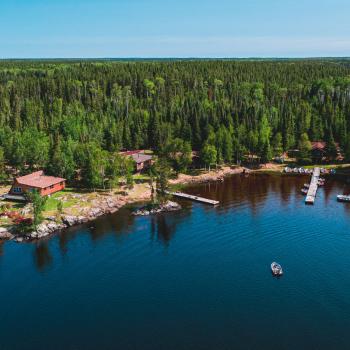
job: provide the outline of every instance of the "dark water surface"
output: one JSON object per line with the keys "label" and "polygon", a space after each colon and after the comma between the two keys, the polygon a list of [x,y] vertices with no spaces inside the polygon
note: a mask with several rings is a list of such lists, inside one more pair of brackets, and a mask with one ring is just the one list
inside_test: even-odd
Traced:
{"label": "dark water surface", "polygon": [[[132,217],[126,208],[114,215],[100,219],[91,226],[76,228],[40,243],[25,244],[7,243],[0,246],[0,349],[254,349],[349,349],[350,339],[350,205],[336,203],[336,194],[350,191],[341,182],[328,182],[325,188],[320,188],[315,206],[305,206],[299,191],[306,178],[257,175],[246,178],[238,176],[228,179],[224,183],[193,187],[186,191],[221,200],[221,204],[217,208],[189,202],[182,202],[186,208],[180,212],[151,217]],[[270,263],[275,260],[283,266],[285,274],[281,279],[272,278],[269,268]]]}

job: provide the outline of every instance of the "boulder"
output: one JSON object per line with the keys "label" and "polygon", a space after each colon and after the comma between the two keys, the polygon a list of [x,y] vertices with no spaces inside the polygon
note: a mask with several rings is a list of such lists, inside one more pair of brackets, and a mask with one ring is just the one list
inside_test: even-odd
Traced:
{"label": "boulder", "polygon": [[[88,220],[89,219],[85,216],[71,216],[67,215],[62,217],[62,221],[64,225],[63,225],[64,227],[63,228],[68,226],[69,227],[87,222]],[[61,229],[61,228],[62,227],[58,228]]]}
{"label": "boulder", "polygon": [[62,217],[62,222],[68,226],[69,227],[75,225],[77,222],[77,218],[78,217],[74,216],[67,215]]}
{"label": "boulder", "polygon": [[104,213],[102,209],[98,207],[97,207],[90,209],[89,214],[89,216],[93,218],[96,217],[103,215]]}
{"label": "boulder", "polygon": [[11,233],[6,229],[2,227],[0,227],[0,240],[10,240],[14,238],[14,235]]}

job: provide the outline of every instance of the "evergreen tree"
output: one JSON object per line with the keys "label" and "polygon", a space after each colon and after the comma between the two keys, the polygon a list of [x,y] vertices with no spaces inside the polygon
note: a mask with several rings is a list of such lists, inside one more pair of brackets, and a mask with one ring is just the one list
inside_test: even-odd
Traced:
{"label": "evergreen tree", "polygon": [[311,153],[310,153],[312,148],[311,143],[309,140],[308,135],[305,133],[303,133],[299,141],[298,146],[299,152],[298,156],[298,160],[300,163],[307,164],[311,162]]}

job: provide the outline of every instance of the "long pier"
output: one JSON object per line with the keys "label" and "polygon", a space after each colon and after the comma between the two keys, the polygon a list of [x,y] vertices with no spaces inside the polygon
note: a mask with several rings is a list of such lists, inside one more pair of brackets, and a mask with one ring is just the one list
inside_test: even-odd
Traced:
{"label": "long pier", "polygon": [[178,192],[172,192],[166,191],[166,194],[168,194],[176,197],[188,199],[199,202],[212,205],[218,205],[219,203],[219,201],[209,199],[192,195],[184,193]]}
{"label": "long pier", "polygon": [[318,188],[318,184],[320,176],[320,168],[316,167],[313,172],[310,184],[307,195],[305,201],[306,204],[314,204]]}

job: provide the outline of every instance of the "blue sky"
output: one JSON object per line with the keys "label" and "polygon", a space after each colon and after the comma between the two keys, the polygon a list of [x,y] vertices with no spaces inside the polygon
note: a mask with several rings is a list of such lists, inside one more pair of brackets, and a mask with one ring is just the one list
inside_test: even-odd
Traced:
{"label": "blue sky", "polygon": [[213,0],[113,0],[0,0],[0,58],[83,57],[294,57],[327,56],[350,56],[350,0]]}

